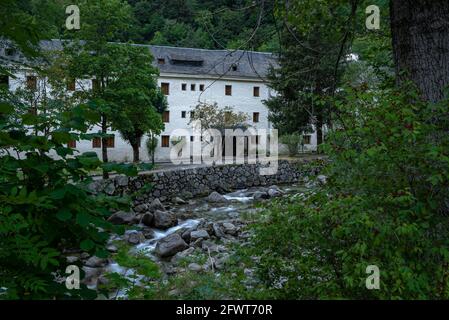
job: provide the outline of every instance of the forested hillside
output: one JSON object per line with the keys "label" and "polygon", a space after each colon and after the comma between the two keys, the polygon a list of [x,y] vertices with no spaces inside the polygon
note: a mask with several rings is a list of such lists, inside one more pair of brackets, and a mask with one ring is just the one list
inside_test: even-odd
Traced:
{"label": "forested hillside", "polygon": [[[169,1],[155,0],[128,0],[129,8],[132,12],[133,20],[129,22],[130,29],[123,34],[121,39],[110,39],[140,43],[214,49],[234,48],[264,51],[275,51],[278,47],[278,38],[273,11],[274,1],[268,0],[261,3],[248,0],[173,0]],[[34,0],[31,7],[27,8],[41,26],[55,38],[64,37],[65,9],[67,5],[83,2],[64,0],[55,1],[45,0]],[[83,13],[81,8],[80,14],[82,23]]]}

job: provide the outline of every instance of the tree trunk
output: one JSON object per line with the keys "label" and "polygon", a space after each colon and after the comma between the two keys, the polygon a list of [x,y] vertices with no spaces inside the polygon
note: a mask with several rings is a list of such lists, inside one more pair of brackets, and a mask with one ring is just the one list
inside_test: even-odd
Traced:
{"label": "tree trunk", "polygon": [[[102,150],[102,159],[103,163],[107,163],[108,162],[107,143],[107,139],[106,137],[102,137],[102,146],[101,144]],[[101,130],[103,134],[107,134],[107,119],[105,115],[102,116]],[[108,179],[109,177],[109,175],[107,171],[103,170],[103,179]]]}
{"label": "tree trunk", "polygon": [[133,151],[133,161],[134,163],[138,163],[140,161],[139,158],[139,147],[138,143],[133,143],[131,144]]}
{"label": "tree trunk", "polygon": [[426,101],[437,102],[444,97],[444,90],[449,84],[449,0],[390,0],[390,9],[393,50],[398,83],[403,82],[408,79],[413,81],[417,86],[422,96]]}
{"label": "tree trunk", "polygon": [[323,124],[323,118],[321,114],[318,114],[317,117],[316,126],[317,142],[317,146],[321,145],[323,142],[323,130],[322,132]]}

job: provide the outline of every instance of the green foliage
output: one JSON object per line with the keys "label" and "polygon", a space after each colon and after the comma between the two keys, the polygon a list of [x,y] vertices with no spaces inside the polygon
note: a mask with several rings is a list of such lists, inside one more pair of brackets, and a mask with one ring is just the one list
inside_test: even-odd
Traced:
{"label": "green foliage", "polygon": [[119,63],[122,67],[108,86],[106,99],[115,105],[116,112],[111,116],[113,127],[121,133],[124,139],[130,143],[134,150],[134,162],[138,161],[138,153],[139,145],[143,135],[148,133],[159,134],[164,127],[160,113],[166,109],[167,105],[166,99],[158,87],[156,77],[158,74],[157,69],[152,66],[153,57],[146,48],[122,45]]}
{"label": "green foliage", "polygon": [[293,133],[291,134],[287,134],[280,137],[280,142],[283,144],[287,145],[289,154],[290,156],[294,156],[298,154],[299,150],[299,146],[303,140],[302,135],[301,135],[297,133]]}
{"label": "green foliage", "polygon": [[[331,161],[326,171],[329,183],[318,190],[270,205],[262,221],[255,227],[254,248],[253,253],[261,257],[258,273],[270,294],[277,298],[288,298],[425,299],[447,299],[449,294],[448,269],[449,258],[447,232],[449,225],[446,217],[449,210],[447,203],[447,193],[449,186],[449,139],[446,133],[449,122],[446,100],[436,105],[421,102],[413,89],[408,87],[400,91],[387,89],[376,93],[360,89],[348,91],[338,104],[338,109],[343,115],[341,125],[346,130],[337,130],[331,134],[325,148]],[[367,265],[377,265],[380,269],[380,290],[367,290],[365,286]]]}
{"label": "green foliage", "polygon": [[157,281],[161,276],[157,264],[150,259],[141,252],[133,253],[130,252],[131,247],[125,246],[120,246],[118,251],[114,256],[114,260],[124,269],[122,273],[112,272],[105,276],[108,280],[107,284],[100,286],[99,290],[111,299],[118,298],[119,293],[126,295],[128,299],[150,299],[154,297]]}
{"label": "green foliage", "polygon": [[[104,255],[104,245],[109,236],[109,232],[121,232],[105,220],[110,214],[109,208],[124,208],[123,204],[101,194],[96,196],[90,194],[87,187],[90,180],[85,173],[102,165],[96,155],[88,153],[75,156],[73,150],[64,145],[71,139],[79,140],[78,130],[82,128],[87,129],[86,121],[78,116],[86,110],[86,106],[79,106],[68,112],[63,112],[57,117],[41,114],[32,117],[28,114],[16,114],[16,106],[4,101],[0,121],[0,145],[2,152],[0,159],[0,204],[0,286],[7,288],[4,298],[65,298],[77,296],[85,291],[69,292],[64,285],[55,283],[55,274],[65,269],[65,258],[62,250],[79,248],[92,254]],[[43,136],[37,128],[48,128],[48,134]],[[52,158],[49,154],[58,155],[57,159]]]}

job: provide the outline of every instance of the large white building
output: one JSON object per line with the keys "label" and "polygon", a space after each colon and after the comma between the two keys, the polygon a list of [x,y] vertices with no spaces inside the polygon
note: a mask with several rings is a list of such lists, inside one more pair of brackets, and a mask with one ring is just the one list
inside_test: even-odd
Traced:
{"label": "large white building", "polygon": [[[191,130],[190,119],[192,110],[200,103],[217,103],[219,107],[232,107],[235,111],[248,113],[248,124],[254,128],[267,129],[272,127],[268,119],[268,110],[263,101],[267,99],[273,94],[267,84],[266,77],[269,67],[277,63],[274,55],[269,53],[235,50],[213,50],[147,45],[154,58],[154,65],[158,67],[160,73],[158,83],[168,102],[168,109],[163,115],[165,128],[158,138],[158,144],[155,153],[155,160],[160,162],[169,160],[171,142],[170,135],[175,129],[184,129]],[[127,162],[132,160],[132,149],[128,142],[123,140],[118,132],[111,132],[115,136],[109,140],[108,156],[111,161]],[[3,83],[7,82],[11,91],[23,86],[39,87],[48,85],[44,79],[38,79],[32,70],[23,69],[17,73],[15,78],[1,79]],[[101,159],[101,141],[97,140],[74,141],[73,146],[80,152],[95,151]],[[5,45],[0,52],[3,61],[11,61],[20,62],[20,53],[13,52]],[[42,41],[41,45],[44,49],[51,50],[62,48],[60,41]],[[78,90],[82,87],[92,86],[92,80],[83,80],[77,79],[70,90]],[[140,150],[140,159],[144,161],[150,160],[145,142],[148,138],[144,136]],[[313,149],[316,144],[316,135],[312,134],[306,138],[308,148]],[[90,131],[98,132],[99,128],[94,127]]]}

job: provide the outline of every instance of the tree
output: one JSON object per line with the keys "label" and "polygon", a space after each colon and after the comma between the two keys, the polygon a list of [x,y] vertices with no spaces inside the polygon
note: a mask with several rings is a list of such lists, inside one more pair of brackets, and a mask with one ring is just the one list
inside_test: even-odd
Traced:
{"label": "tree", "polygon": [[[93,79],[92,87],[83,91],[83,97],[102,116],[100,121],[102,145],[102,159],[104,163],[108,162],[107,144],[108,130],[111,126],[111,118],[115,113],[114,104],[106,99],[110,91],[108,87],[123,67],[120,63],[122,51],[120,45],[111,43],[108,41],[119,41],[124,38],[129,26],[129,22],[132,18],[131,8],[125,1],[119,0],[91,0],[87,1],[83,0],[79,5],[82,9],[83,15],[79,32],[72,32],[67,34],[72,41],[64,43],[64,54],[67,65],[61,67],[67,70],[67,78],[76,79]],[[103,171],[103,178],[109,177],[107,171]]]}
{"label": "tree", "polygon": [[435,102],[441,100],[444,96],[444,92],[449,84],[449,4],[446,0],[425,1],[427,0],[411,1],[390,0],[392,41],[398,82],[401,83],[408,79],[413,81],[419,89],[422,96],[425,100]]}
{"label": "tree", "polygon": [[[64,284],[56,281],[58,276],[64,275],[66,263],[65,249],[82,251],[104,257],[108,254],[105,248],[110,232],[122,232],[121,228],[115,227],[105,220],[110,214],[109,208],[126,209],[126,199],[122,199],[118,202],[102,194],[95,196],[88,190],[88,184],[93,181],[85,175],[87,171],[96,169],[102,166],[96,154],[88,153],[76,156],[71,148],[67,147],[67,143],[72,140],[79,140],[88,129],[91,123],[97,121],[98,115],[85,105],[76,105],[64,111],[47,113],[40,109],[35,112],[25,112],[31,108],[30,103],[16,92],[9,92],[4,88],[0,88],[0,275],[1,299],[50,299],[77,298],[93,298],[97,295],[81,284],[81,290],[68,290]],[[0,10],[8,22],[0,28],[0,36],[6,37],[28,58],[40,58],[34,45],[41,35],[32,25],[21,25],[34,20],[26,12],[28,1],[1,1]],[[0,69],[0,75],[8,75],[7,66]],[[58,155],[56,160],[50,154]],[[9,20],[9,16],[19,20]]]}
{"label": "tree", "polygon": [[165,97],[157,86],[157,79],[158,71],[151,63],[153,58],[147,48],[143,48],[123,45],[120,63],[123,66],[120,72],[110,84],[108,88],[108,94],[105,98],[114,103],[116,112],[111,118],[113,127],[121,133],[124,139],[130,143],[133,149],[133,162],[139,162],[139,148],[143,135],[148,133],[159,134],[163,128],[163,124],[160,113],[165,110],[167,105]]}
{"label": "tree", "polygon": [[189,124],[192,124],[193,121],[199,121],[201,128],[202,132],[209,129],[216,129],[223,133],[225,129],[233,129],[244,128],[248,127],[247,121],[249,120],[249,116],[243,112],[235,112],[232,107],[228,106],[223,107],[219,107],[217,103],[212,104],[206,103],[200,103],[192,110],[193,114],[191,117]]}
{"label": "tree", "polygon": [[271,113],[270,118],[274,125],[284,133],[291,133],[311,130],[312,124],[317,132],[317,144],[321,144],[323,140],[322,125],[330,123],[331,105],[329,99],[335,94],[343,69],[348,61],[347,57],[349,52],[349,40],[354,31],[355,14],[357,7],[357,1],[326,0],[318,6],[315,1],[295,1],[280,7],[278,15],[283,21],[283,27],[281,35],[282,50],[279,60],[280,67],[272,69],[269,75],[270,85],[279,94],[265,102]]}

